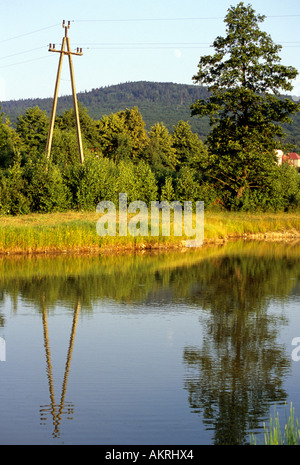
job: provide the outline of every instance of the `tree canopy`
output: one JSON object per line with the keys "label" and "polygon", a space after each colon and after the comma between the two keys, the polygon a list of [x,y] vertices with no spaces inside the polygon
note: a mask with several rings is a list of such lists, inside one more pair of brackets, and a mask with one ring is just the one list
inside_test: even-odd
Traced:
{"label": "tree canopy", "polygon": [[282,47],[273,42],[269,34],[262,31],[259,26],[264,20],[264,16],[255,13],[251,5],[246,6],[241,2],[235,7],[229,8],[224,21],[226,26],[226,36],[216,38],[213,44],[215,54],[201,57],[198,67],[198,73],[193,77],[195,82],[207,86],[210,93],[208,98],[197,100],[191,107],[193,115],[197,115],[201,118],[207,115],[210,119],[211,131],[207,139],[207,144],[210,156],[208,171],[222,192],[222,203],[229,208],[242,204],[244,196],[257,195],[257,191],[264,189],[275,168],[276,161],[275,150],[285,148],[282,140],[284,136],[282,124],[291,122],[291,116],[300,110],[299,104],[281,96],[280,91],[292,91],[291,81],[297,76],[298,72],[294,67],[281,65],[279,53]]}

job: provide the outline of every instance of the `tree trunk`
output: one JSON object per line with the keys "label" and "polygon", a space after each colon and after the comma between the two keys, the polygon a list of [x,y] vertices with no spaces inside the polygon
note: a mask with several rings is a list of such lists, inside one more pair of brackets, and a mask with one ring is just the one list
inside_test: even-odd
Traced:
{"label": "tree trunk", "polygon": [[244,189],[245,191],[245,186],[241,186],[238,191],[237,194],[237,199],[240,199],[243,195]]}

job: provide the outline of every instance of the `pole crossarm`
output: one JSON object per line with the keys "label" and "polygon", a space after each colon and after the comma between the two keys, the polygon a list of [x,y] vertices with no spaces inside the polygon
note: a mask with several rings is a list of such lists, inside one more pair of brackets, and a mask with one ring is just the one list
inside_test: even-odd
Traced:
{"label": "pole crossarm", "polygon": [[[83,165],[84,161],[84,157],[81,134],[80,122],[77,98],[76,93],[74,73],[72,59],[72,55],[79,56],[83,56],[82,49],[78,47],[76,52],[71,52],[70,42],[67,33],[70,26],[70,22],[69,20],[67,26],[64,20],[62,26],[65,30],[65,35],[62,41],[61,49],[59,50],[55,48],[55,44],[49,44],[49,52],[56,52],[60,54],[56,81],[51,115],[47,143],[46,148],[47,158],[50,158],[51,149],[53,134],[58,95],[59,84],[60,80],[63,57],[65,55],[67,55],[69,60],[69,65],[71,80],[72,87],[73,103],[76,122],[77,134],[77,139],[80,161]],[[68,47],[65,49],[66,45]]]}
{"label": "pole crossarm", "polygon": [[61,53],[65,55],[74,55],[81,56],[83,55],[82,50],[82,48],[77,48],[77,52],[70,52],[67,50],[59,50],[55,48],[55,44],[49,44],[49,49],[48,51],[52,52],[56,52]]}

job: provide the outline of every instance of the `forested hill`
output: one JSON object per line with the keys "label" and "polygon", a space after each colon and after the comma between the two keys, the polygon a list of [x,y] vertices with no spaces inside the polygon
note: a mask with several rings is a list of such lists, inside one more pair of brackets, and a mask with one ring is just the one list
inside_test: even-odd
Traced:
{"label": "forested hill", "polygon": [[[204,140],[210,129],[207,118],[191,117],[190,105],[200,98],[207,98],[208,92],[205,87],[193,85],[141,81],[126,83],[93,89],[89,91],[77,93],[78,101],[87,109],[90,116],[95,119],[99,119],[104,115],[106,115],[137,106],[142,116],[148,130],[157,122],[163,122],[170,131],[181,120],[188,121],[193,132],[197,133]],[[14,100],[1,102],[2,111],[9,116],[12,123],[16,122],[18,115],[24,114],[27,108],[38,106],[50,115],[52,104],[52,98],[40,99],[34,99]],[[294,117],[294,124],[286,126],[285,130],[288,135],[288,141],[296,145],[296,150],[300,151],[300,113]],[[69,110],[73,104],[71,95],[58,98],[57,114],[61,115],[65,110]]]}
{"label": "forested hill", "polygon": [[[104,115],[106,115],[137,106],[141,114],[148,130],[157,122],[163,122],[168,129],[172,130],[179,120],[189,121],[191,125],[192,130],[204,138],[209,129],[207,120],[201,121],[195,117],[191,118],[190,106],[196,99],[207,97],[207,92],[206,88],[198,86],[169,83],[161,83],[143,81],[139,82],[131,82],[99,88],[77,94],[78,100],[87,109],[90,116],[95,119],[99,119]],[[52,104],[52,98],[40,99],[34,99],[14,100],[1,102],[2,110],[5,114],[9,116],[12,123],[16,122],[18,115],[24,114],[27,108],[36,106],[45,111],[50,115]],[[72,95],[67,96],[63,96],[58,99],[57,114],[61,115],[65,110],[69,110],[73,106]]]}

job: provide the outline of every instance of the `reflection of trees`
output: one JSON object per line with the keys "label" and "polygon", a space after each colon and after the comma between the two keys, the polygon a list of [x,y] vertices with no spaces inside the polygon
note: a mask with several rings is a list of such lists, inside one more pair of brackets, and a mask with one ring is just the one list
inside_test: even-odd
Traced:
{"label": "reflection of trees", "polygon": [[[193,302],[194,294],[197,298],[197,290],[203,298],[202,288],[208,289],[212,287],[218,292],[218,262],[220,259],[225,267],[225,257],[231,257],[236,250],[236,244],[223,247],[205,248],[193,251],[150,254],[137,254],[98,256],[71,256],[43,257],[39,256],[21,257],[14,259],[0,258],[0,286],[15,303],[16,312],[18,299],[22,299],[35,306],[41,311],[44,295],[48,310],[59,304],[72,308],[79,298],[81,302],[81,311],[93,311],[94,302],[100,299],[110,299],[122,303],[145,303],[160,299],[162,291],[167,293],[169,301],[177,301],[183,298]],[[257,244],[254,248],[249,244],[242,244],[242,248],[237,251],[241,257],[245,256],[247,263],[242,260],[236,273],[242,273],[242,267],[246,266],[251,277],[259,272],[264,278],[262,283],[253,290],[257,297],[256,302],[278,293],[284,297],[293,283],[286,280],[286,272],[292,273],[294,277],[298,276],[297,259],[300,254],[300,247],[287,246],[279,247],[280,253],[269,262],[273,247]],[[267,256],[269,265],[265,266]],[[254,258],[250,266],[250,257]],[[231,299],[231,293],[226,297]],[[202,297],[200,304],[204,304]]]}
{"label": "reflection of trees", "polygon": [[[162,302],[176,304],[183,302],[188,307],[200,308],[204,338],[201,347],[186,347],[183,355],[187,371],[185,386],[189,393],[189,400],[192,410],[203,415],[205,424],[214,431],[215,444],[240,444],[247,440],[247,431],[255,427],[257,423],[268,410],[270,402],[281,402],[286,396],[282,384],[289,362],[282,348],[277,343],[277,330],[285,321],[283,317],[272,317],[268,312],[269,301],[275,297],[283,301],[289,296],[299,277],[299,247],[281,245],[274,251],[273,245],[245,244],[236,252],[236,247],[229,244],[225,247],[205,249],[193,252],[149,255],[73,257],[63,256],[47,258],[33,257],[14,260],[0,260],[0,283],[4,293],[15,303],[20,299],[35,307],[43,315],[45,324],[45,307],[48,312],[61,306],[73,312],[79,300],[81,304],[80,312],[93,312],[94,304],[104,299],[110,299],[114,302],[148,305],[148,311],[163,311]],[[51,397],[51,411],[56,415],[53,419],[56,428],[60,421],[59,410]],[[140,311],[138,306],[128,305],[125,311]]]}
{"label": "reflection of trees", "polygon": [[260,417],[268,411],[270,402],[280,402],[285,400],[286,394],[281,385],[290,363],[283,348],[276,343],[278,326],[285,322],[283,317],[268,315],[267,309],[273,286],[278,285],[277,291],[282,297],[290,287],[287,270],[284,266],[284,260],[260,259],[250,257],[241,259],[233,256],[215,262],[208,280],[205,276],[191,300],[209,311],[200,319],[203,329],[203,342],[201,347],[187,347],[184,352],[184,361],[189,371],[184,386],[189,392],[189,401],[192,409],[198,413],[203,412],[204,421],[210,429],[214,429],[214,444],[243,444],[247,439],[247,431],[255,427]]}

